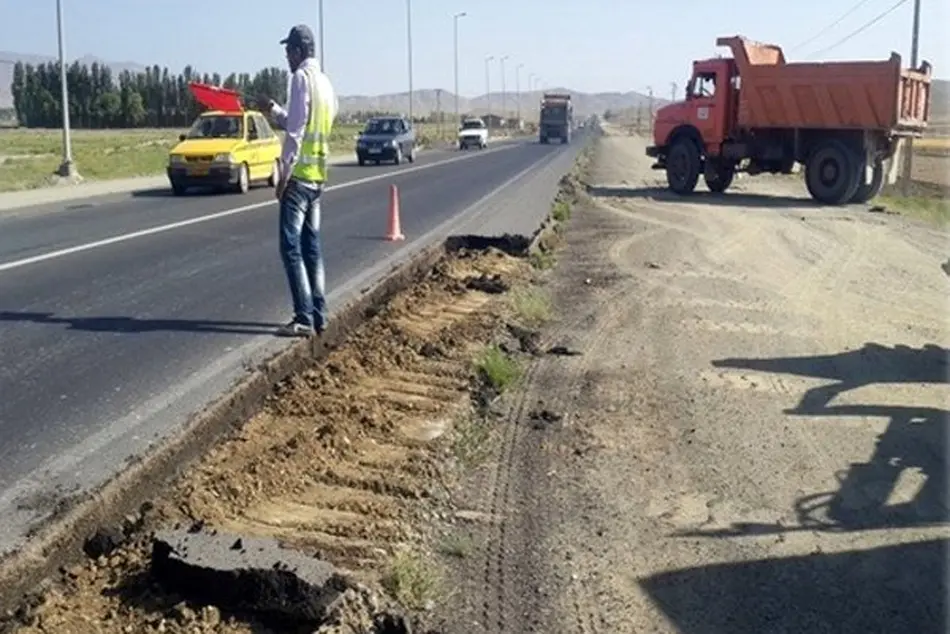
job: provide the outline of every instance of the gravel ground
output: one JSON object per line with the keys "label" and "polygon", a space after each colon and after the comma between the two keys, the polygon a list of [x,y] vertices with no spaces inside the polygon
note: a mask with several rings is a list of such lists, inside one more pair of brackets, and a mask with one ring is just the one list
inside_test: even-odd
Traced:
{"label": "gravel ground", "polygon": [[815,208],[798,180],[762,177],[740,180],[725,196],[708,195],[702,185],[693,199],[678,199],[663,191],[662,174],[649,169],[644,140],[609,127],[587,177],[590,198],[575,207],[557,265],[544,280],[556,314],[540,333],[542,346],[561,345],[569,355],[540,357],[531,364],[520,390],[506,397],[493,454],[465,481],[457,502],[468,510],[455,538],[473,545],[455,563],[454,600],[441,614],[445,632],[713,633],[872,632],[944,633],[948,526],[945,449],[947,437],[947,279],[938,266],[945,257],[946,233],[899,216],[868,213],[864,208]]}

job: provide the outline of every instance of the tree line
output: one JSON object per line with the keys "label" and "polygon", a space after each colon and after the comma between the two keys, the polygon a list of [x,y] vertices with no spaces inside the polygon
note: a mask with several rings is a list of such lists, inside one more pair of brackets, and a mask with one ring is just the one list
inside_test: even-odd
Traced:
{"label": "tree line", "polygon": [[[75,62],[66,68],[70,123],[72,127],[89,129],[163,127],[187,128],[204,108],[194,100],[188,87],[188,82],[195,81],[237,90],[251,97],[260,94],[266,94],[281,103],[286,102],[288,71],[274,67],[263,69],[254,75],[234,73],[223,79],[219,74],[200,73],[188,65],[181,74],[173,75],[168,69],[155,65],[137,73],[123,71],[115,78],[110,67],[96,63],[86,65]],[[57,61],[38,65],[18,63],[14,66],[12,86],[14,109],[19,125],[29,128],[58,128],[62,125],[60,65]]]}

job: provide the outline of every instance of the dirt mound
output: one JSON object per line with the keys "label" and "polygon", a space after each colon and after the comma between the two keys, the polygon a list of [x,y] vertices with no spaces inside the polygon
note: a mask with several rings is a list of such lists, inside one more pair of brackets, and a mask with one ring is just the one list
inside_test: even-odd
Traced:
{"label": "dirt mound", "polygon": [[[428,541],[428,519],[450,514],[445,484],[447,470],[454,463],[451,439],[453,422],[470,404],[470,391],[475,385],[472,358],[504,323],[505,291],[532,274],[528,260],[515,256],[523,241],[507,237],[497,241],[459,240],[422,281],[396,297],[356,331],[321,364],[278,385],[263,411],[192,467],[139,518],[130,521],[139,530],[125,541],[97,539],[89,563],[71,568],[31,609],[21,611],[11,632],[204,632],[233,633],[288,632],[260,615],[230,612],[182,597],[159,585],[150,567],[153,542],[147,530],[166,528],[226,533],[276,541],[307,556],[322,559],[365,588],[375,588],[383,574],[392,574],[392,557],[408,548],[422,551]],[[383,608],[376,592],[352,587],[337,601],[321,632],[399,632],[399,619]]]}

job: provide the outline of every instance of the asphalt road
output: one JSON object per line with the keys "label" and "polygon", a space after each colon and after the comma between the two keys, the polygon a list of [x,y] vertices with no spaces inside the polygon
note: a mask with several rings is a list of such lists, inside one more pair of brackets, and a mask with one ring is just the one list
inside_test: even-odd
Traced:
{"label": "asphalt road", "polygon": [[[290,316],[290,303],[277,248],[277,207],[269,187],[245,195],[196,195],[177,199],[164,190],[35,208],[0,219],[0,439],[0,553],[14,545],[31,523],[48,514],[58,497],[94,486],[229,385],[221,378],[241,367],[248,339],[267,339],[270,346],[286,345],[270,333]],[[384,242],[390,183],[399,187],[403,230],[409,243],[458,215],[521,172],[528,173],[554,159],[565,148],[520,142],[480,152],[430,152],[403,166],[334,166],[332,188],[324,195],[323,242],[331,296],[374,266],[383,263],[405,244]]]}

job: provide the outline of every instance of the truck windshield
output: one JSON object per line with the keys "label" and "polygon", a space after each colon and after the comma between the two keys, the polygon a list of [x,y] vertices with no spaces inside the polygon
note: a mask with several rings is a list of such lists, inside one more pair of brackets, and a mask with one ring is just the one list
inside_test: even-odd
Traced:
{"label": "truck windshield", "polygon": [[541,114],[541,119],[544,121],[564,120],[566,116],[566,106],[562,105],[552,105],[543,107]]}
{"label": "truck windshield", "polygon": [[476,120],[463,121],[461,128],[466,130],[473,129],[483,129],[485,126],[483,122]]}

